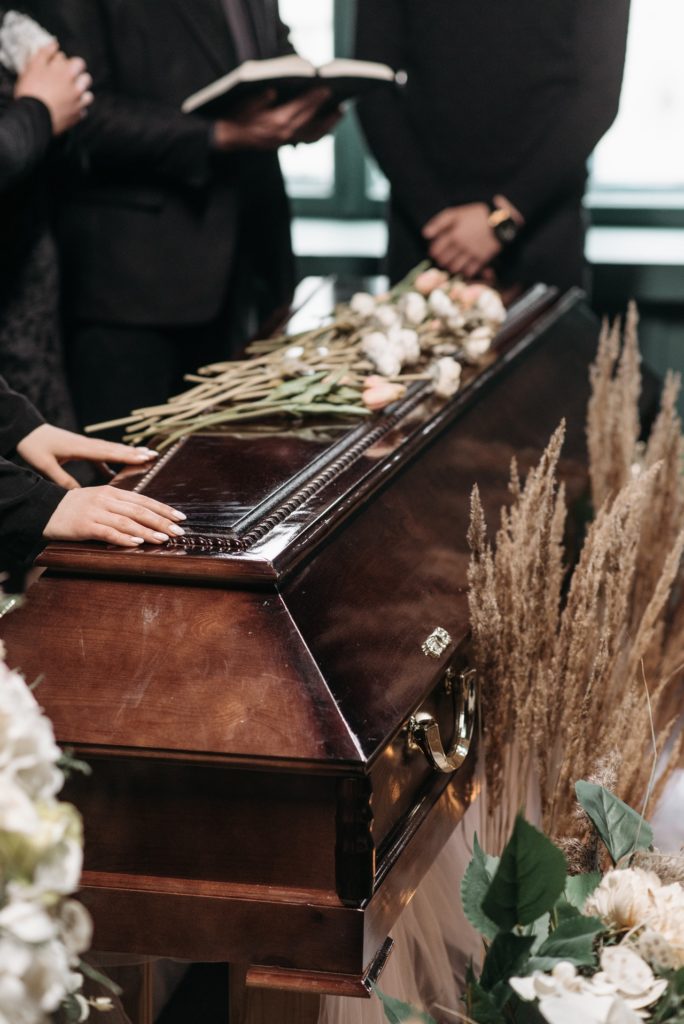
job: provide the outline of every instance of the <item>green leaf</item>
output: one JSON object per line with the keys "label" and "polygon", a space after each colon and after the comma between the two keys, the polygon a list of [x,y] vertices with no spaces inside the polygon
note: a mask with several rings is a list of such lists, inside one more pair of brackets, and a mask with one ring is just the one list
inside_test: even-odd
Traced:
{"label": "green leaf", "polygon": [[474,838],[473,856],[464,874],[461,884],[461,899],[464,912],[468,920],[475,928],[479,932],[488,939],[494,939],[498,931],[498,926],[482,911],[482,902],[488,890],[498,865],[498,858],[489,857],[480,846],[476,834]]}
{"label": "green leaf", "polygon": [[[550,923],[550,914],[546,913],[535,921],[525,927],[524,934],[532,936],[534,941],[531,950],[535,954],[539,946],[548,938]],[[558,912],[558,902],[555,909]]]}
{"label": "green leaf", "polygon": [[[567,961],[577,966],[592,966],[596,959],[593,946],[595,936],[606,930],[605,924],[596,918],[578,916],[564,921],[553,930],[547,939],[539,948],[535,957],[530,960],[527,969],[549,970],[560,961]],[[546,966],[539,966],[541,961]]]}
{"label": "green leaf", "polygon": [[566,863],[562,852],[546,837],[518,815],[512,835],[504,851],[498,868],[482,904],[482,911],[503,930],[510,931],[516,924],[527,925],[551,910],[563,890],[566,878]]}
{"label": "green leaf", "polygon": [[535,940],[535,936],[522,936],[504,932],[500,932],[493,941],[486,955],[480,980],[480,986],[489,993],[500,982],[507,982],[509,978],[522,973],[523,966],[528,957]]}
{"label": "green leaf", "polygon": [[614,863],[638,849],[645,849],[651,846],[653,841],[653,833],[649,824],[634,810],[603,786],[585,781],[578,781],[575,787],[577,799],[591,820],[608,850]]}
{"label": "green leaf", "polygon": [[568,877],[565,885],[564,894],[565,900],[572,906],[581,912],[588,897],[597,887],[601,883],[602,876],[600,872],[592,872]]}
{"label": "green leaf", "polygon": [[505,1024],[505,1019],[492,994],[485,991],[476,980],[471,980],[468,986],[466,998],[468,1017],[479,1024]]}
{"label": "green leaf", "polygon": [[373,989],[382,1003],[386,1018],[391,1024],[421,1024],[435,1024],[434,1019],[430,1016],[415,1009],[408,1004],[384,994],[377,986],[373,985]]}

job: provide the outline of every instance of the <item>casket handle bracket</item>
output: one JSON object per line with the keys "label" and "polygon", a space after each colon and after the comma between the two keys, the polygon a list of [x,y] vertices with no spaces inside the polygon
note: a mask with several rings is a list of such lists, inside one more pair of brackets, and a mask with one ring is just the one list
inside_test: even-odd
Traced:
{"label": "casket handle bracket", "polygon": [[430,713],[422,711],[415,714],[408,723],[409,742],[422,750],[431,766],[438,771],[449,774],[457,770],[465,761],[470,749],[474,730],[477,699],[476,671],[472,668],[462,672],[458,678],[460,685],[454,685],[453,676],[449,680],[454,703],[455,725],[454,737],[450,749],[445,751],[441,736],[439,723]]}

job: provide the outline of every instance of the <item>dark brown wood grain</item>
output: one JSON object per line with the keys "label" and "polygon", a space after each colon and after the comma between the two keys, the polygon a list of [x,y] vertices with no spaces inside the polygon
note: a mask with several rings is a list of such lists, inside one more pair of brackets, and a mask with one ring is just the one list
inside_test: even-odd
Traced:
{"label": "dark brown wood grain", "polygon": [[[69,793],[85,814],[86,852],[83,899],[93,912],[99,949],[242,964],[253,982],[301,991],[359,992],[393,924],[469,804],[474,756],[453,776],[438,774],[407,736],[408,719],[421,707],[436,715],[446,744],[453,729],[454,705],[443,684],[447,667],[467,664],[467,529],[470,491],[477,482],[493,529],[508,492],[509,463],[514,455],[523,470],[536,461],[562,416],[568,433],[560,470],[572,502],[580,498],[586,487],[584,427],[590,365],[599,327],[577,292],[560,299],[542,288],[520,304],[501,336],[498,351],[453,400],[445,403],[420,387],[389,413],[360,425],[261,426],[190,438],[150,473],[125,473],[117,482],[174,502],[188,511],[191,542],[152,551],[118,552],[94,545],[50,546],[42,560],[48,570],[31,590],[25,606],[0,624],[11,662],[32,678],[44,676],[38,697],[55,723],[56,738],[93,762],[92,778],[71,780]],[[437,625],[448,629],[453,641],[439,659],[427,658],[420,646]]]}

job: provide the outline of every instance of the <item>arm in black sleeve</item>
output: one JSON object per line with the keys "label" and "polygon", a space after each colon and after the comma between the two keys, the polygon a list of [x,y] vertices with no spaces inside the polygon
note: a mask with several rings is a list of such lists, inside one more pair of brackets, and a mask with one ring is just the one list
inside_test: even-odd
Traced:
{"label": "arm in black sleeve", "polygon": [[4,378],[0,377],[0,456],[6,456],[14,453],[20,441],[35,429],[43,424],[44,420],[29,400],[9,388]]}
{"label": "arm in black sleeve", "polygon": [[29,565],[45,545],[44,530],[57,507],[67,492],[62,488],[45,480],[28,469],[24,469],[5,459],[0,457],[0,565],[5,569]]}
{"label": "arm in black sleeve", "polygon": [[112,170],[145,171],[160,179],[200,187],[208,180],[211,168],[210,138],[206,122],[196,117],[184,115],[171,104],[129,97],[116,91],[112,70],[114,63],[110,50],[107,20],[99,0],[34,0],[31,11],[59,40],[64,50],[71,56],[82,56],[92,76],[95,100],[82,124],[72,131],[92,164]]}
{"label": "arm in black sleeve", "polygon": [[576,42],[579,70],[576,90],[537,149],[511,179],[501,184],[501,192],[529,220],[560,195],[576,186],[577,181],[582,179],[588,158],[617,115],[623,74],[629,14],[629,0],[582,0],[578,5],[577,37]]}
{"label": "arm in black sleeve", "polygon": [[34,169],[45,156],[52,138],[52,124],[50,114],[47,108],[40,100],[29,97],[23,97],[10,103],[7,108],[0,113],[0,191],[10,187]]}
{"label": "arm in black sleeve", "polygon": [[[29,565],[44,546],[43,531],[58,505],[66,493],[64,489],[46,480],[29,470],[21,468],[5,458],[0,456],[0,563],[3,569]],[[0,377],[0,450],[5,456],[13,453],[21,440],[45,422],[29,401],[9,388],[4,379]]]}
{"label": "arm in black sleeve", "polygon": [[[396,90],[379,89],[361,100],[358,107],[360,119],[371,150],[391,184],[393,193],[401,207],[409,216],[418,230],[434,215],[450,205],[448,196],[422,154],[420,144],[409,118],[401,96]],[[358,9],[356,56],[360,59],[382,62],[397,70],[403,70],[405,65],[404,40],[404,27],[398,0],[359,0]]]}

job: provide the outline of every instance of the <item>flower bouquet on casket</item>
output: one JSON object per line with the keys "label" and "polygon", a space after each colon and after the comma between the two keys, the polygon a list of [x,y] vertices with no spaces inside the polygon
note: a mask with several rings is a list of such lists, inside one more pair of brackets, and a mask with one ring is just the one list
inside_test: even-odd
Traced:
{"label": "flower bouquet on casket", "polygon": [[[571,858],[590,870],[571,875],[562,850],[520,816],[500,859],[486,855],[475,839],[474,855],[462,881],[461,892],[464,913],[483,938],[484,954],[481,972],[469,967],[463,1009],[439,1007],[440,1019],[488,1024],[637,1024],[644,1020],[659,1024],[684,1023],[684,858],[661,855],[652,849],[652,830],[644,818],[602,786],[588,782],[577,783],[579,838],[572,841],[575,855],[581,846],[582,858]],[[433,1023],[433,1018],[379,992],[388,1021]]]}
{"label": "flower bouquet on casket", "polygon": [[[109,998],[86,999],[81,991],[84,973],[113,990],[114,986],[79,958],[90,946],[92,921],[84,906],[69,896],[78,888],[82,863],[83,843],[81,818],[74,806],[56,799],[64,780],[63,768],[71,764],[55,743],[51,722],[44,716],[25,680],[4,663],[4,651],[0,648],[0,1024],[45,1024],[49,1021],[72,1022],[87,1020],[91,1008],[112,1009]],[[12,598],[0,601],[0,614],[17,602]]]}
{"label": "flower bouquet on casket", "polygon": [[424,262],[387,293],[376,296],[360,291],[347,303],[341,304],[316,327],[298,334],[283,335],[253,342],[247,350],[248,358],[204,367],[185,378],[195,386],[161,406],[135,410],[131,416],[87,427],[88,432],[119,426],[126,427],[126,440],[136,444],[145,438],[155,437],[160,450],[191,433],[215,429],[220,426],[287,416],[291,419],[370,416],[404,397],[408,385],[423,382],[442,398],[449,398],[459,390],[464,366],[474,374],[487,358],[494,337],[507,314],[499,294],[484,284],[467,284]]}

